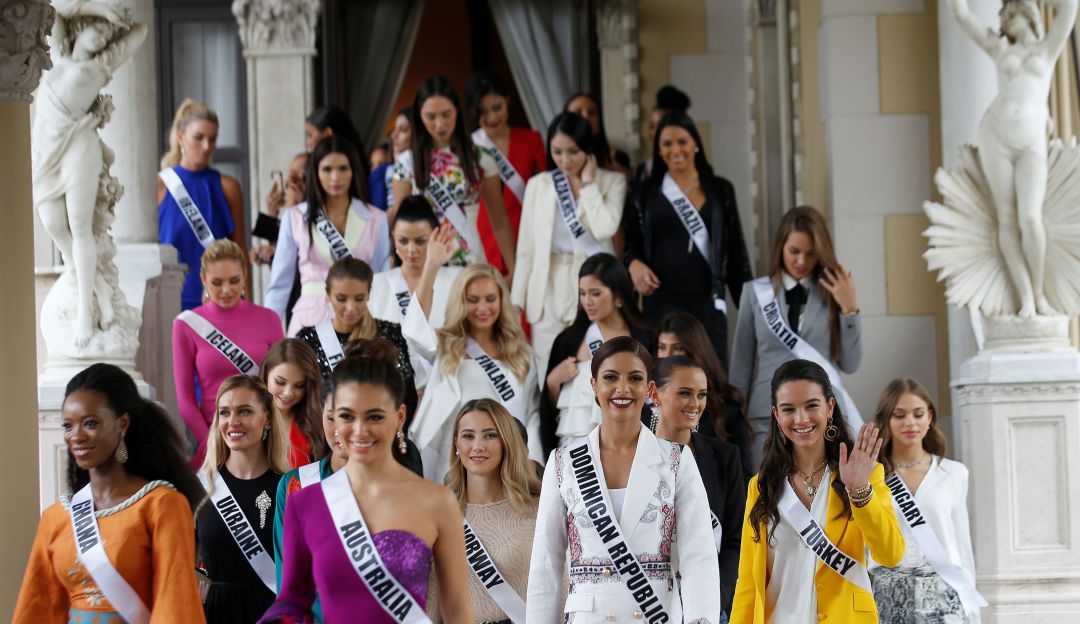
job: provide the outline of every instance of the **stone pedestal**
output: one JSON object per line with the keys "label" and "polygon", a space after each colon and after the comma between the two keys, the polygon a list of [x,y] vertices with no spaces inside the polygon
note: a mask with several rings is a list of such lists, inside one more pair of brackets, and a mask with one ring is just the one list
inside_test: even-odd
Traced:
{"label": "stone pedestal", "polygon": [[1062,624],[1080,621],[1080,524],[1075,520],[1080,517],[1080,465],[1080,354],[1071,349],[1035,352],[982,351],[963,365],[961,377],[952,381],[963,430],[963,455],[971,474],[970,513],[978,587],[990,604],[983,612],[982,624]]}

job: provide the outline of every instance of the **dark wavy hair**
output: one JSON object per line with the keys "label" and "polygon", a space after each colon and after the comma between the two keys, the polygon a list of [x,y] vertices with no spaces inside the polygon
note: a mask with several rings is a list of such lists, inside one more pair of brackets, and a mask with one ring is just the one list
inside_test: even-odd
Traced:
{"label": "dark wavy hair", "polygon": [[308,161],[307,172],[308,181],[306,198],[307,206],[307,222],[314,236],[314,223],[318,216],[325,213],[326,193],[319,180],[318,172],[321,161],[331,154],[336,153],[344,155],[348,161],[352,174],[352,178],[349,191],[350,196],[367,202],[366,173],[355,146],[349,141],[336,135],[332,135],[322,139],[315,147]]}
{"label": "dark wavy hair", "polygon": [[922,442],[923,449],[930,454],[943,457],[947,454],[948,446],[946,437],[938,426],[938,411],[929,393],[921,383],[911,378],[900,378],[891,380],[882,392],[875,412],[874,421],[881,435],[882,445],[878,460],[883,464],[886,475],[895,471],[891,456],[893,440],[890,425],[892,413],[903,394],[911,393],[926,403],[931,418],[929,428]]}
{"label": "dark wavy hair", "polygon": [[470,113],[469,122],[472,129],[478,128],[480,117],[480,105],[483,97],[493,94],[504,97],[509,101],[510,92],[502,78],[492,70],[482,69],[472,73],[467,82],[464,94],[466,105]]}
{"label": "dark wavy hair", "polygon": [[664,85],[655,93],[655,100],[654,109],[658,110],[671,111],[676,110],[687,111],[691,105],[690,99],[686,93],[672,85]]}
{"label": "dark wavy hair", "polygon": [[[547,150],[546,149],[547,169],[552,172],[557,167],[551,155],[551,143],[556,134],[561,133],[572,139],[585,154],[594,154],[594,138],[591,131],[591,127],[586,119],[577,113],[565,112],[555,116],[548,128],[546,140]],[[599,155],[597,157],[599,165]]]}
{"label": "dark wavy hair", "polygon": [[[599,252],[587,258],[583,263],[578,274],[579,281],[586,276],[595,277],[611,290],[615,304],[621,302],[622,306],[615,308],[630,327],[648,331],[648,326],[637,303],[638,299],[633,289],[633,283],[627,270],[620,260],[607,252]],[[591,323],[581,303],[579,298],[576,316],[568,332],[579,331]]]}
{"label": "dark wavy hair", "polygon": [[426,222],[430,224],[433,230],[439,227],[439,221],[429,201],[423,195],[412,195],[403,198],[395,215],[394,222],[402,221],[407,223]]}
{"label": "dark wavy hair", "polygon": [[703,142],[692,118],[685,111],[675,110],[664,114],[657,126],[652,147],[653,151],[653,157],[652,172],[649,179],[650,185],[658,189],[667,171],[667,166],[660,155],[660,140],[663,129],[670,126],[674,126],[684,129],[689,133],[698,148],[694,156],[694,165],[701,179],[714,178],[714,172],[706,157]]}
{"label": "dark wavy hair", "polygon": [[[748,520],[753,528],[755,541],[761,541],[761,527],[765,525],[768,537],[779,520],[778,504],[783,494],[789,474],[795,469],[791,442],[782,436],[776,418],[771,416],[757,483],[759,497],[749,513]],[[798,381],[808,381],[820,387],[827,403],[830,399],[835,403],[832,415],[832,424],[836,426],[838,433],[837,439],[833,441],[825,440],[825,453],[828,466],[834,476],[839,474],[839,446],[842,442],[850,452],[853,447],[853,441],[847,423],[835,394],[828,375],[820,365],[807,360],[795,359],[786,362],[776,369],[771,382],[771,404],[777,408],[776,397],[778,389],[786,383]],[[851,505],[845,488],[840,479],[836,478],[831,482],[832,492],[842,500],[843,508],[838,517],[851,516]]]}
{"label": "dark wavy hair", "polygon": [[654,360],[644,345],[634,338],[629,336],[619,336],[606,341],[594,352],[591,364],[592,377],[596,379],[604,361],[619,353],[629,353],[642,361],[647,377],[651,374],[654,366]]}
{"label": "dark wavy hair", "polygon": [[334,136],[345,139],[354,145],[360,154],[366,154],[360,135],[347,112],[339,107],[332,105],[326,105],[317,108],[307,117],[306,121],[319,130],[323,131],[329,128]]}
{"label": "dark wavy hair", "polygon": [[593,153],[596,156],[598,167],[611,169],[611,149],[610,144],[606,136],[606,132],[603,120],[603,114],[599,99],[590,93],[582,92],[578,92],[571,95],[566,101],[564,105],[563,112],[570,112],[568,108],[571,102],[580,97],[591,99],[597,108],[599,121],[599,128],[597,132],[592,134],[592,143]]}
{"label": "dark wavy hair", "polygon": [[439,96],[448,99],[455,108],[457,118],[453,132],[450,147],[458,159],[462,169],[470,185],[477,185],[481,181],[478,160],[470,137],[466,129],[466,118],[454,87],[448,78],[442,75],[425,77],[417,89],[412,106],[412,137],[411,148],[413,164],[413,174],[416,187],[422,192],[426,190],[430,176],[430,156],[435,143],[422,120],[422,106],[431,97]]}
{"label": "dark wavy hair", "polygon": [[383,338],[376,338],[371,340],[351,341],[344,346],[345,359],[335,367],[332,377],[332,383],[336,390],[347,384],[370,384],[385,388],[398,406],[404,405],[405,395],[405,382],[397,365],[398,351],[392,342]]}
{"label": "dark wavy hair", "polygon": [[[163,480],[172,484],[187,500],[193,511],[205,496],[205,491],[188,464],[185,455],[185,442],[161,406],[140,396],[134,381],[130,375],[115,365],[97,363],[76,374],[65,387],[65,399],[76,391],[92,391],[102,396],[110,410],[118,417],[127,414],[129,418],[129,426],[124,437],[128,451],[128,461],[122,465],[127,472],[147,480]],[[89,471],[79,468],[69,449],[67,472],[67,484],[73,494],[89,483]]]}

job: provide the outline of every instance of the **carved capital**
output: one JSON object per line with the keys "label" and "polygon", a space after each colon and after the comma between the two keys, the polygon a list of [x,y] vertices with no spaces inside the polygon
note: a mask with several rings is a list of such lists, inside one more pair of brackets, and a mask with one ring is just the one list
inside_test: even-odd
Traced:
{"label": "carved capital", "polygon": [[314,54],[320,4],[319,0],[234,0],[231,8],[239,26],[239,33],[246,55],[265,53],[277,53],[295,51],[307,51]]}
{"label": "carved capital", "polygon": [[55,11],[46,0],[0,0],[0,99],[31,101],[33,92],[37,87],[43,71],[52,67],[46,35],[50,32],[55,18]]}
{"label": "carved capital", "polygon": [[630,0],[602,0],[597,9],[596,17],[597,21],[597,33],[599,46],[603,48],[614,48],[621,47],[634,41],[636,28],[636,14],[634,8],[634,3]]}

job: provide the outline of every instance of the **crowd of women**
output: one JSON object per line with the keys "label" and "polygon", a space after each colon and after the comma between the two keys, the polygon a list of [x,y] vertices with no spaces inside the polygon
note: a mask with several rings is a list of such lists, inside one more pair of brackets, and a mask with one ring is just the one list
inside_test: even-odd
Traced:
{"label": "crowd of women", "polygon": [[[635,168],[607,144],[596,98],[574,94],[543,136],[508,125],[510,94],[498,77],[484,71],[470,78],[463,106],[447,78],[427,78],[394,121],[390,144],[367,155],[346,113],[320,108],[307,121],[308,147],[271,191],[258,233],[270,244],[245,250],[238,183],[210,167],[219,121],[205,105],[186,101],[176,114],[159,190],[161,241],[175,245],[191,270],[173,328],[173,362],[182,434],[159,405],[140,398],[131,377],[111,364],[95,364],[70,380],[62,410],[70,494],[43,513],[15,613],[15,622],[483,622],[801,623],[816,622],[976,623],[980,611],[966,511],[967,470],[948,458],[933,399],[914,379],[893,380],[866,424],[841,384],[840,371],[855,373],[862,357],[859,311],[852,275],[837,261],[825,221],[814,208],[794,208],[778,226],[767,272],[753,279],[732,185],[712,171],[684,93],[665,86],[650,120],[653,159]],[[272,263],[263,308],[247,297],[251,261]]]}

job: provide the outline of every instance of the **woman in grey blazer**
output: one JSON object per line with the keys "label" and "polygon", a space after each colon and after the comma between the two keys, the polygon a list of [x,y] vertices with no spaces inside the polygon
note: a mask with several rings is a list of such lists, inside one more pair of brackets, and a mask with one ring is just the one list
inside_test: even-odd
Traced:
{"label": "woman in grey blazer", "polygon": [[[830,377],[839,377],[838,371],[850,374],[858,369],[862,357],[860,316],[852,276],[837,260],[824,217],[812,207],[798,207],[787,212],[777,228],[768,275],[747,283],[742,290],[731,358],[730,382],[748,397],[747,415],[755,434],[753,449],[753,466],[758,467],[770,420],[770,382],[774,372],[782,363],[797,357],[816,360],[828,371],[831,365]],[[841,387],[841,379],[832,379],[833,386]]]}

